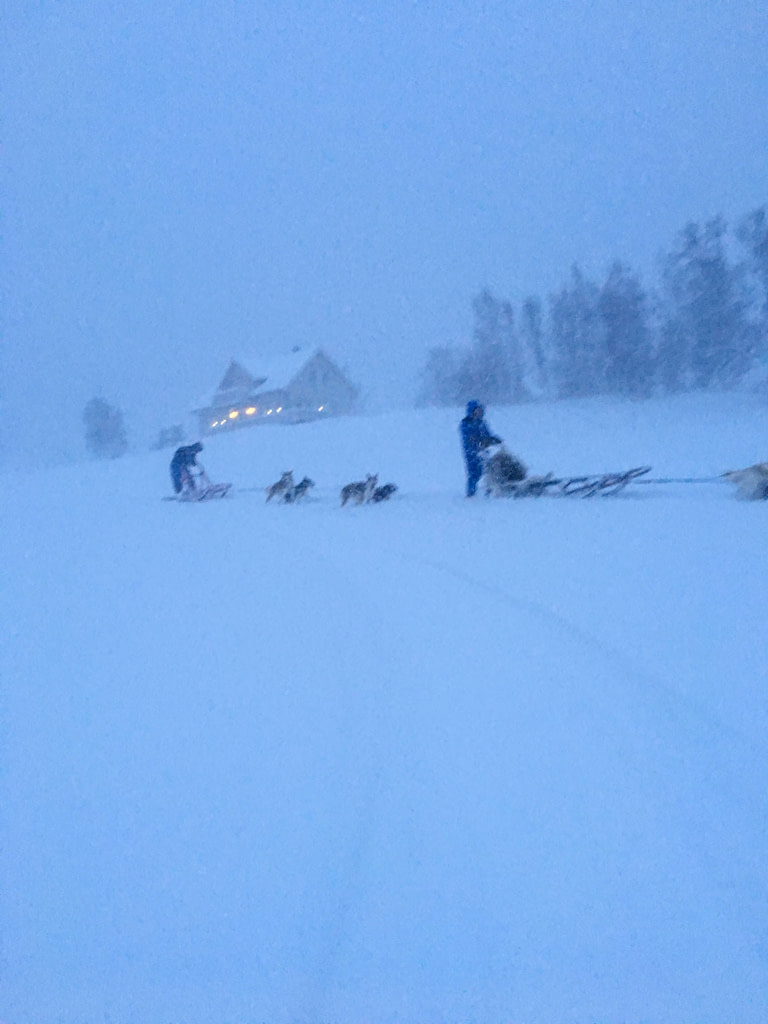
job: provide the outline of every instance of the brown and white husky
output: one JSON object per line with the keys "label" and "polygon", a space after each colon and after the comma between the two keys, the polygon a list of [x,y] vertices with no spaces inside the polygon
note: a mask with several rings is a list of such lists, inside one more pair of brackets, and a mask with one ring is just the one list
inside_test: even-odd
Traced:
{"label": "brown and white husky", "polygon": [[344,506],[349,500],[358,505],[370,501],[372,496],[376,489],[378,482],[378,474],[374,475],[369,474],[364,481],[353,482],[344,486],[340,491],[341,505]]}
{"label": "brown and white husky", "polygon": [[750,466],[744,469],[726,472],[721,475],[737,485],[737,497],[743,500],[755,500],[768,499],[768,461]]}
{"label": "brown and white husky", "polygon": [[274,497],[278,496],[281,497],[287,492],[295,487],[292,470],[283,473],[280,479],[265,489],[267,495],[266,500],[268,503]]}

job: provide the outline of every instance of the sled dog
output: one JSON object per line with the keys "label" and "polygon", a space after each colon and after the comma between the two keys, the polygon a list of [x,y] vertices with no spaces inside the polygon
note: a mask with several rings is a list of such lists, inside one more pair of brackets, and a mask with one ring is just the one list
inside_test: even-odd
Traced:
{"label": "sled dog", "polygon": [[295,486],[293,478],[292,469],[283,473],[280,479],[265,489],[267,495],[266,500],[268,503],[274,497],[278,496],[282,497],[288,491]]}
{"label": "sled dog", "polygon": [[306,496],[309,489],[315,485],[311,479],[305,476],[301,481],[285,491],[281,500],[285,503],[296,503]]}
{"label": "sled dog", "polygon": [[393,483],[388,483],[386,484],[375,488],[370,499],[374,503],[378,503],[384,501],[389,500],[394,493],[398,490],[397,486]]}
{"label": "sled dog", "polygon": [[376,489],[378,482],[378,474],[374,475],[369,474],[364,481],[360,481],[347,484],[340,491],[341,505],[344,506],[348,501],[352,501],[358,505],[370,501],[372,496]]}
{"label": "sled dog", "polygon": [[768,499],[768,461],[750,466],[744,469],[726,472],[721,475],[737,485],[737,497],[743,500],[755,500]]}

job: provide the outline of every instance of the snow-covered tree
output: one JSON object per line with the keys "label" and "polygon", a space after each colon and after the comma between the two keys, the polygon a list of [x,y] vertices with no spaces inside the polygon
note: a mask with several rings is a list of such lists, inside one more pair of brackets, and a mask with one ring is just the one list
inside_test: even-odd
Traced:
{"label": "snow-covered tree", "polygon": [[156,440],[152,446],[152,450],[160,450],[164,448],[178,446],[185,440],[185,433],[183,427],[179,424],[171,426],[161,429]]}
{"label": "snow-covered tree", "polygon": [[529,391],[532,387],[534,393],[546,396],[550,387],[548,362],[546,355],[545,333],[543,311],[540,299],[534,295],[524,299],[521,310],[520,325],[520,339],[523,356],[528,366],[528,379],[532,381]]}
{"label": "snow-covered tree", "polygon": [[554,352],[557,389],[560,397],[579,397],[600,393],[606,390],[606,378],[604,328],[598,307],[600,292],[597,286],[586,278],[578,267],[573,266],[570,283],[550,299],[550,325],[552,345]]}
{"label": "snow-covered tree", "polygon": [[94,456],[100,458],[116,458],[124,455],[128,447],[127,436],[121,411],[100,398],[96,397],[91,399],[86,405],[83,412],[86,448]]}
{"label": "snow-covered tree", "polygon": [[652,389],[654,368],[651,331],[649,326],[646,296],[637,277],[619,262],[615,262],[598,296],[598,312],[602,323],[605,366],[605,385],[608,392],[636,397],[648,397]]}
{"label": "snow-covered tree", "polygon": [[451,346],[432,348],[422,371],[417,405],[458,405],[474,397],[487,404],[505,404],[524,400],[528,396],[523,381],[524,370],[522,351],[515,327],[514,313],[510,303],[497,299],[486,289],[473,300],[475,323],[473,343],[465,347]]}
{"label": "snow-covered tree", "polygon": [[755,286],[757,313],[756,320],[761,336],[761,351],[764,356],[768,351],[768,207],[763,207],[754,211],[744,218],[739,227],[737,236],[747,250],[748,258],[746,269],[750,279]]}
{"label": "snow-covered tree", "polygon": [[460,404],[461,400],[459,380],[462,356],[456,347],[443,346],[432,348],[428,353],[426,363],[420,374],[420,379],[416,402],[417,406],[450,406]]}
{"label": "snow-covered tree", "polygon": [[488,404],[503,404],[522,401],[525,397],[525,389],[523,383],[523,360],[518,337],[515,329],[513,308],[510,303],[496,299],[488,290],[484,290],[473,300],[473,310],[475,318],[474,341],[468,368],[471,381],[468,385],[472,393],[469,397],[475,397]]}
{"label": "snow-covered tree", "polygon": [[738,278],[738,272],[728,261],[725,246],[726,224],[719,216],[701,227],[691,222],[682,232],[676,248],[665,260],[662,285],[665,306],[660,347],[660,361],[669,386],[677,375],[680,386],[687,384],[696,388],[731,386],[742,378],[753,362],[757,340],[755,328],[748,318],[748,304]]}

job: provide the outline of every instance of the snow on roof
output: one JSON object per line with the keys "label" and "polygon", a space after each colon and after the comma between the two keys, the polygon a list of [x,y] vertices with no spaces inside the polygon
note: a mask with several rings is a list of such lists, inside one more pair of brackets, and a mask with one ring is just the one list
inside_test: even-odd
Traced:
{"label": "snow on roof", "polygon": [[286,387],[295,377],[307,362],[317,354],[317,349],[298,348],[287,353],[266,357],[250,355],[238,361],[251,374],[257,378],[266,378],[266,382],[260,386],[260,390],[271,390]]}
{"label": "snow on roof", "polygon": [[254,388],[263,382],[264,375],[261,377],[254,377],[236,360],[232,359],[220,384],[218,390],[220,391],[239,388]]}
{"label": "snow on roof", "polygon": [[[238,359],[231,359],[224,377],[216,390],[201,400],[192,411],[197,411],[221,404],[244,400],[246,393],[253,394],[287,387],[305,365],[319,353],[319,349],[297,348],[290,352],[266,357],[252,354]],[[228,388],[221,388],[226,382],[235,386]]]}

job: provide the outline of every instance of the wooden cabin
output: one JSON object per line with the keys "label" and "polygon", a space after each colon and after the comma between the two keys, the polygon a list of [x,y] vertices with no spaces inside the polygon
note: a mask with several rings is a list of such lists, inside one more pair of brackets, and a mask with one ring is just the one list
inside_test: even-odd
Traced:
{"label": "wooden cabin", "polygon": [[195,409],[200,434],[208,435],[261,423],[272,422],[287,424],[305,422],[331,416],[345,415],[354,411],[358,392],[334,361],[319,349],[312,351],[295,348],[283,358],[231,360],[220,383],[208,402]]}

